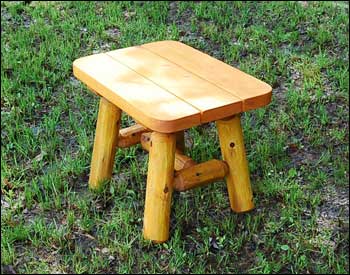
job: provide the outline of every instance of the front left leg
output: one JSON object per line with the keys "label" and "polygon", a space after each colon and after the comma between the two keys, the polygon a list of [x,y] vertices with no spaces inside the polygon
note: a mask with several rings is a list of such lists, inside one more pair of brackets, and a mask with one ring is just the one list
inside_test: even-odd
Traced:
{"label": "front left leg", "polygon": [[151,135],[147,181],[144,217],[144,226],[143,230],[144,238],[159,243],[165,242],[169,236],[170,210],[173,187],[174,167],[176,143],[176,135],[153,132]]}

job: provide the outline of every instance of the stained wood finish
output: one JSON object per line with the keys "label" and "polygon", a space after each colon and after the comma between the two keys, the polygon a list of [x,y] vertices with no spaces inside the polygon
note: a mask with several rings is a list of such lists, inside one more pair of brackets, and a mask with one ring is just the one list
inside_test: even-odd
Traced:
{"label": "stained wood finish", "polygon": [[152,143],[150,145],[149,159],[146,194],[144,218],[144,226],[143,230],[144,238],[159,243],[161,243],[167,240],[169,236],[169,231],[170,209],[173,187],[172,187],[174,172],[174,166],[176,139],[175,134],[165,134],[153,132],[151,136]]}
{"label": "stained wood finish", "polygon": [[179,191],[185,191],[211,183],[224,178],[228,172],[228,168],[227,164],[223,161],[213,159],[179,171],[176,173],[173,184],[174,190]]}
{"label": "stained wood finish", "polygon": [[222,155],[223,158],[226,162],[229,168],[229,172],[226,177],[226,181],[229,195],[230,203],[232,210],[236,212],[245,212],[254,208],[253,197],[250,181],[248,165],[244,145],[243,135],[240,120],[240,115],[235,115],[234,117],[224,120],[220,120],[216,122],[219,137]]}
{"label": "stained wood finish", "polygon": [[120,124],[121,110],[111,103],[102,97],[100,100],[98,117],[97,122],[92,158],[91,165],[89,183],[89,187],[92,189],[99,189],[103,181],[111,178],[114,163],[114,159],[116,150],[116,146],[118,142],[118,136]]}
{"label": "stained wood finish", "polygon": [[218,120],[245,111],[257,108],[269,103],[271,99],[271,87],[265,83],[193,48],[179,42],[171,41],[160,41],[89,56],[78,59],[73,63],[73,71],[75,76],[87,85],[91,89],[117,106],[151,130],[164,133],[174,133],[202,123]]}

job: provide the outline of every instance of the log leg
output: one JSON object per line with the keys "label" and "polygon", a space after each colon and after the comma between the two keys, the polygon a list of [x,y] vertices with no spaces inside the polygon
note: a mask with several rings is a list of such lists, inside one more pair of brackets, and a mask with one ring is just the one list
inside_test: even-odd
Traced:
{"label": "log leg", "polygon": [[242,130],[240,120],[240,115],[236,115],[226,120],[217,120],[217,126],[223,160],[224,159],[229,167],[229,172],[226,178],[226,181],[229,195],[230,203],[232,210],[236,212],[245,212],[254,208],[253,198],[249,174],[248,163],[246,157]]}
{"label": "log leg", "polygon": [[144,226],[143,230],[144,238],[159,243],[165,242],[169,236],[170,209],[173,187],[174,165],[176,142],[176,135],[153,132],[151,136],[147,181],[145,205],[144,218]]}
{"label": "log leg", "polygon": [[118,139],[120,123],[121,114],[121,110],[111,103],[105,99],[101,97],[99,108],[95,137],[90,171],[89,186],[92,189],[99,189],[103,181],[111,178]]}

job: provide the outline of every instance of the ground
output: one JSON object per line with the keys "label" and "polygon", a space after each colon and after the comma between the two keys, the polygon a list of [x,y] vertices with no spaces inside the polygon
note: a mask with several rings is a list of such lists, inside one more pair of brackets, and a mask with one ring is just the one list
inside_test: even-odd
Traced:
{"label": "ground", "polygon": [[[1,2],[1,273],[265,273],[349,273],[349,47],[349,8],[347,2],[199,2],[30,2]],[[164,39],[178,40],[201,50],[270,84],[273,88],[273,102],[265,108],[244,113],[242,120],[256,209],[246,214],[235,214],[230,210],[224,181],[183,193],[175,193],[172,201],[171,237],[167,243],[154,245],[142,239],[142,225],[148,155],[138,146],[117,152],[113,177],[100,194],[87,190],[87,184],[99,98],[73,77],[71,64],[77,57]],[[221,157],[215,124],[210,123],[186,131],[188,153],[198,162]],[[131,117],[123,115],[122,127],[133,124]]]}

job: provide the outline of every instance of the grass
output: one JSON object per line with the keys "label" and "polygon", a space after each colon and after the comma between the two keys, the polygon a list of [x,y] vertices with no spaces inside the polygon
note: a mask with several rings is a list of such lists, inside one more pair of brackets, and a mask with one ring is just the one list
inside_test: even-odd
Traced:
{"label": "grass", "polygon": [[[134,2],[33,2],[26,6],[23,1],[1,3],[1,273],[8,273],[230,273],[349,273],[349,267],[349,120],[349,22],[347,2]],[[147,154],[138,146],[117,152],[113,178],[100,195],[86,190],[99,100],[72,76],[72,61],[81,56],[164,39],[182,41],[273,85],[273,102],[265,108],[245,113],[242,119],[256,209],[246,214],[231,213],[224,181],[183,193],[174,193],[172,208],[170,240],[162,245],[153,245],[144,240],[141,233],[147,169]],[[189,129],[186,134],[190,155],[198,162],[220,157],[217,133],[213,123]],[[121,126],[129,126],[133,120],[124,114]]]}

